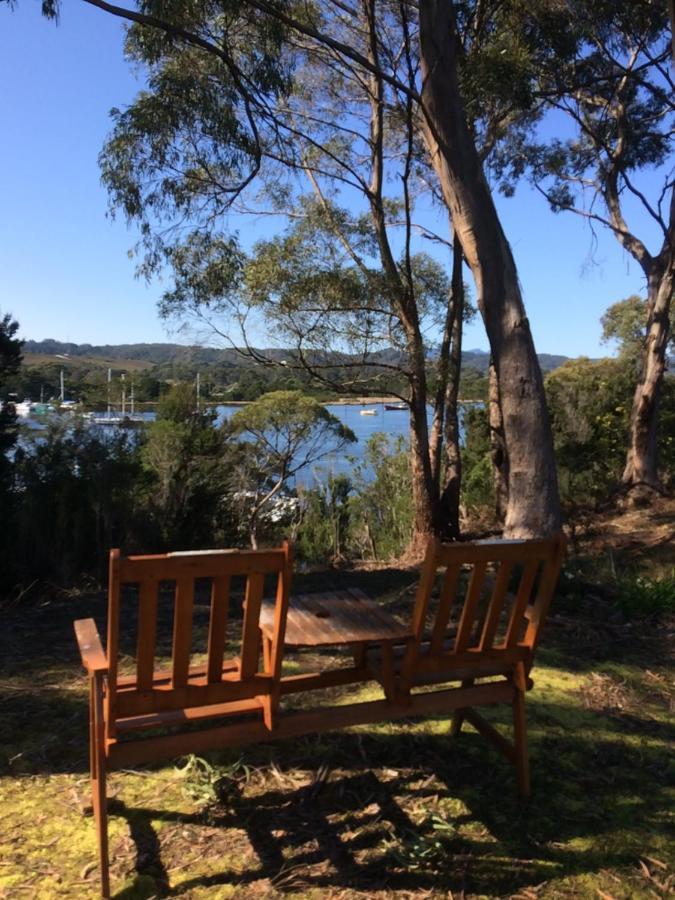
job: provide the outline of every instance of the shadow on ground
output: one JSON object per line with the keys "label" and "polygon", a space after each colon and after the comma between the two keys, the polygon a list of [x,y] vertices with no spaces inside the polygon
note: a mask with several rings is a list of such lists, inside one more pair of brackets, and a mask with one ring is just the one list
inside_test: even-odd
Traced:
{"label": "shadow on ground", "polygon": [[[131,808],[117,802],[110,812],[126,819],[137,846],[137,881],[118,894],[119,898],[138,897],[137,888],[151,881],[159,896],[178,896],[219,885],[236,885],[239,890],[267,885],[282,893],[352,891],[368,895],[378,891],[459,893],[506,897],[521,889],[555,878],[595,873],[600,868],[630,867],[656,843],[663,848],[671,838],[666,815],[670,795],[662,777],[667,760],[663,747],[625,746],[616,737],[591,728],[582,733],[533,740],[534,799],[525,805],[516,798],[513,772],[473,732],[452,740],[445,734],[342,734],[299,742],[295,750],[271,751],[278,774],[267,778],[267,786],[245,786],[228,797],[227,808],[211,809],[210,817],[167,813],[161,809]],[[208,826],[214,866],[211,874],[174,880],[172,889],[159,855],[158,822],[180,824],[181,829]],[[268,787],[303,762],[320,760],[331,772],[296,789]],[[228,848],[238,845],[232,833],[243,831],[256,859],[245,872],[227,865]],[[259,761],[260,747],[246,757],[251,765]],[[179,837],[171,857],[180,857]]]}
{"label": "shadow on ground", "polygon": [[[667,880],[675,839],[672,817],[675,727],[666,710],[673,697],[666,687],[668,648],[656,623],[611,623],[595,601],[566,609],[564,598],[555,608],[540,656],[542,675],[528,699],[534,798],[526,805],[517,799],[513,770],[472,729],[451,740],[447,721],[397,722],[208,757],[230,774],[225,798],[201,811],[183,796],[173,768],[148,772],[144,792],[125,788],[135,775],[115,774],[111,803],[113,885],[126,885],[116,896],[128,900],[154,896],[210,897],[271,895],[372,896],[379,894],[481,896],[598,897],[598,891],[615,898],[667,897],[675,882]],[[46,817],[54,784],[87,786],[87,692],[72,632],[72,619],[93,616],[102,630],[105,618],[105,598],[93,593],[40,607],[14,608],[3,613],[4,652],[0,661],[0,774],[4,782],[42,792]],[[330,580],[337,588],[357,584],[398,610],[409,608],[414,572],[392,569],[369,572],[338,571]],[[95,886],[95,872],[58,889],[61,896],[80,897]],[[326,573],[298,577],[297,590],[325,587]],[[23,851],[27,866],[44,857],[38,826],[34,848]],[[90,871],[92,843],[75,854],[77,871]],[[93,833],[93,823],[72,812],[73,833]],[[491,717],[499,727],[508,725],[508,711],[495,710]],[[54,859],[64,850],[57,836],[50,840]]]}

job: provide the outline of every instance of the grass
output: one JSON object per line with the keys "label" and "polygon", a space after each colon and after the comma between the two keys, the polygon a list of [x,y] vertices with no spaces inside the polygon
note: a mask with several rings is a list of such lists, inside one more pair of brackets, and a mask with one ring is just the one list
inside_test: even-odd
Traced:
{"label": "grass", "polygon": [[[528,708],[533,797],[526,805],[517,799],[513,769],[469,726],[454,740],[444,719],[389,723],[181,761],[132,772],[113,773],[109,780],[112,876],[117,898],[183,897],[187,900],[286,896],[295,898],[448,897],[460,898],[665,898],[675,894],[675,738],[672,654],[673,623],[667,616],[629,619],[578,575],[567,579],[544,636]],[[0,661],[0,898],[96,898],[98,887],[93,821],[88,814],[86,689],[69,623],[75,618],[93,614],[101,626],[105,615],[103,596],[91,593],[9,610],[3,616],[4,655]],[[409,608],[412,573],[391,569],[334,573],[338,584],[356,583],[394,607]],[[508,728],[508,711],[496,709],[489,715],[498,728]],[[326,581],[326,573],[305,577],[304,589]]]}

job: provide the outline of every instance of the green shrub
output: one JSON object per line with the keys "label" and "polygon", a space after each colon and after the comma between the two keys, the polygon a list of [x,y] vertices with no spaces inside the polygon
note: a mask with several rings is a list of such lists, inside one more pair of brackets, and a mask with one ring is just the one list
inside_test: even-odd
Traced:
{"label": "green shrub", "polygon": [[350,536],[352,524],[352,509],[351,496],[353,489],[352,481],[346,476],[329,474],[325,484],[321,484],[310,490],[300,491],[301,501],[303,509],[301,522],[296,541],[296,549],[299,557],[309,562],[332,562],[343,558]]}
{"label": "green shrub", "polygon": [[366,446],[365,460],[354,468],[354,482],[357,487],[357,493],[352,502],[353,518],[352,545],[356,554],[365,558],[386,559],[398,556],[405,550],[411,540],[414,520],[409,449],[406,441],[402,436],[394,439],[382,432],[372,436]]}
{"label": "green shrub", "polygon": [[488,412],[486,407],[472,407],[465,410],[463,419],[464,433],[462,452],[462,469],[461,504],[470,513],[480,515],[489,510],[494,510],[495,501],[494,480],[490,451]]}
{"label": "green shrub", "polygon": [[619,592],[619,603],[623,611],[628,615],[645,615],[669,613],[675,613],[675,571],[672,575],[657,579],[651,579],[643,576],[631,577],[625,577],[620,581]]}
{"label": "green shrub", "polygon": [[594,501],[603,497],[619,482],[624,465],[628,443],[628,428],[632,395],[634,388],[634,367],[622,359],[592,360],[581,358],[567,362],[546,377],[546,392],[552,425],[562,500],[571,503]]}
{"label": "green shrub", "polygon": [[38,440],[17,450],[14,460],[15,543],[14,556],[18,581],[24,583],[42,579],[68,585],[85,573],[105,575],[109,547],[124,545],[132,534],[138,515],[138,490],[143,477],[137,444],[125,434],[110,435],[103,439],[82,426],[69,429],[56,425],[41,433]]}

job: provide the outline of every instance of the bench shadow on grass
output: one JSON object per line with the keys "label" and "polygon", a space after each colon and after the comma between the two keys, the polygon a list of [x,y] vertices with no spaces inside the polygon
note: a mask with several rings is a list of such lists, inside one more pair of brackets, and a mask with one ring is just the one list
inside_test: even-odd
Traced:
{"label": "bench shadow on grass", "polygon": [[[207,853],[213,863],[210,874],[185,878],[170,889],[152,820],[204,826],[204,816],[128,807],[114,800],[110,814],[126,817],[137,851],[136,882],[116,895],[119,899],[145,896],[149,883],[157,896],[181,896],[193,890],[229,884],[244,889],[264,880],[280,893],[302,890],[411,891],[446,891],[503,896],[556,877],[592,874],[605,867],[636,866],[639,856],[667,843],[667,747],[626,741],[598,715],[596,727],[585,727],[582,733],[544,734],[531,740],[533,763],[533,798],[523,804],[516,795],[514,770],[473,731],[452,740],[447,733],[340,733],[303,739],[290,748],[251,748],[245,760],[257,765],[273,759],[281,772],[298,767],[298,755],[335,769],[327,781],[288,790],[277,787],[250,795],[238,790],[229,799],[227,810],[212,810],[208,825],[219,831]],[[244,866],[228,865],[228,829],[242,829],[259,862]],[[561,705],[562,716],[571,710]]]}

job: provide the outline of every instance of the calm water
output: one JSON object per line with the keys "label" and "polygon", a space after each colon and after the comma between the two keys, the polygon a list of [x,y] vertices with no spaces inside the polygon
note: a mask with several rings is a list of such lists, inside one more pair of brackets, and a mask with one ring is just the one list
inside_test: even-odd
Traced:
{"label": "calm water", "polygon": [[[329,453],[314,464],[300,471],[295,482],[309,487],[318,482],[324,482],[329,474],[350,474],[356,465],[363,463],[368,440],[376,433],[384,433],[394,441],[401,436],[407,440],[409,433],[409,410],[386,410],[383,403],[362,404],[327,404],[326,408],[346,426],[352,430],[357,438],[356,442],[349,445],[340,453]],[[217,415],[216,424],[220,424],[231,416],[242,407],[238,405],[220,405],[215,408]],[[43,417],[39,420],[25,419],[21,422],[29,430],[42,430],[47,420]],[[92,424],[90,427],[97,430],[101,435],[118,433],[119,427],[104,426]],[[149,423],[155,419],[155,412],[142,412],[142,418]],[[364,467],[362,472],[367,480],[373,474]],[[362,415],[361,410],[368,410],[375,414]],[[136,428],[128,429],[130,433],[138,433]]]}
{"label": "calm water", "polygon": [[[358,442],[349,445],[340,453],[330,453],[312,465],[299,472],[296,482],[308,486],[325,481],[329,474],[340,474],[349,475],[355,466],[363,461],[368,440],[375,434],[382,432],[395,440],[400,436],[407,438],[409,433],[409,411],[385,410],[382,403],[371,403],[366,405],[348,404],[326,404],[327,410],[354,432]],[[228,418],[242,407],[224,405],[217,407],[218,423]],[[361,415],[361,410],[375,411],[375,415]],[[366,479],[372,474],[367,469],[363,473]]]}

